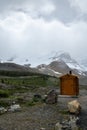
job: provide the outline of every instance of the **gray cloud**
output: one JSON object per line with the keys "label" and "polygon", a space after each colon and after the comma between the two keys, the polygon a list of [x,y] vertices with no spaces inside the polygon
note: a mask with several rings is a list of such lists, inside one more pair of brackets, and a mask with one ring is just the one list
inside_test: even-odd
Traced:
{"label": "gray cloud", "polygon": [[44,19],[49,21],[50,20],[56,19],[61,20],[61,21],[66,23],[69,22],[70,22],[76,18],[78,14],[77,10],[72,6],[71,7],[71,2],[68,1],[70,0],[36,0],[38,1],[34,0],[33,1],[31,0],[2,0],[4,1],[0,1],[0,10],[1,14],[3,12],[5,15],[11,11],[18,11],[26,13],[32,17],[35,18],[39,17],[39,18],[43,17],[41,18],[45,18]]}
{"label": "gray cloud", "polygon": [[[86,52],[87,44],[86,45],[87,38],[86,33],[87,35],[87,21],[86,10],[85,8],[83,12],[83,6],[81,5],[82,1],[80,0],[79,1],[75,0],[36,0],[8,0],[4,0],[2,1],[0,0],[0,51],[0,58],[2,58],[6,59],[10,57],[15,55],[20,57],[29,58],[35,61],[35,57],[43,56],[44,55],[51,52],[52,51],[58,51],[62,50],[67,51],[72,54],[75,58],[82,57],[84,57]],[[84,9],[85,7],[85,0],[83,1]]]}
{"label": "gray cloud", "polygon": [[19,12],[24,12],[24,13],[29,15],[30,16],[35,19],[36,18],[43,18],[44,20],[51,21],[54,19],[59,20],[62,22],[67,23],[69,23],[73,21],[82,19],[85,20],[87,19],[87,16],[84,14],[87,13],[86,4],[87,3],[86,0],[83,1],[79,0],[36,0],[38,1],[34,0],[33,1],[31,0],[4,0],[2,1],[0,0],[0,10],[1,18],[2,18],[8,15],[12,12],[14,11]]}
{"label": "gray cloud", "polygon": [[71,22],[76,19],[76,18],[78,14],[77,10],[71,6],[70,2],[67,0],[54,0],[53,2],[56,8],[55,12],[53,12],[53,17],[65,23],[67,23]]}

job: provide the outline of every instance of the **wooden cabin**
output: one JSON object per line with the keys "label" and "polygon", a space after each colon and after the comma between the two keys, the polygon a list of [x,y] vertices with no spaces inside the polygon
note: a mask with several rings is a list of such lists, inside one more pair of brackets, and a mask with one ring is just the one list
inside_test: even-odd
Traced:
{"label": "wooden cabin", "polygon": [[79,80],[77,76],[73,75],[72,74],[70,70],[70,73],[62,76],[60,78],[60,94],[63,95],[71,95],[71,96],[75,95],[75,96],[79,95]]}

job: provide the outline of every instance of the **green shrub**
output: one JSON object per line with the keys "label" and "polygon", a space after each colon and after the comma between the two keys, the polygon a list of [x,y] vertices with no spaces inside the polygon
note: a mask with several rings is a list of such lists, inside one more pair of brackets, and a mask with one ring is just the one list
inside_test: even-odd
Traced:
{"label": "green shrub", "polygon": [[35,104],[35,102],[33,100],[28,102],[25,104],[28,106],[34,106]]}
{"label": "green shrub", "polygon": [[0,90],[0,97],[5,98],[6,98],[10,96],[10,92],[7,90]]}
{"label": "green shrub", "polygon": [[1,79],[1,83],[4,83],[4,79]]}
{"label": "green shrub", "polygon": [[34,94],[33,101],[36,102],[41,102],[42,100],[42,99],[41,95],[37,94],[35,96]]}
{"label": "green shrub", "polygon": [[60,110],[60,113],[65,115],[68,114],[68,110]]}
{"label": "green shrub", "polygon": [[9,102],[4,101],[0,101],[0,106],[4,107],[8,107],[9,106]]}

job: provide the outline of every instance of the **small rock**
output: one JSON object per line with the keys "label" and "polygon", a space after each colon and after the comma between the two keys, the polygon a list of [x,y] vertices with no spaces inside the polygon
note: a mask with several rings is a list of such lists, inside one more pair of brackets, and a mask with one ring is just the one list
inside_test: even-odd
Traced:
{"label": "small rock", "polygon": [[40,128],[40,130],[47,130],[44,128]]}
{"label": "small rock", "polygon": [[57,124],[56,122],[55,129],[56,130],[62,130],[62,125],[58,122]]}
{"label": "small rock", "polygon": [[21,109],[20,105],[18,104],[13,104],[15,105],[11,105],[10,108],[10,109],[7,110],[13,112],[16,111],[20,111]]}
{"label": "small rock", "polygon": [[3,108],[5,107],[0,107],[0,114],[2,114],[8,111],[6,110],[8,109]]}

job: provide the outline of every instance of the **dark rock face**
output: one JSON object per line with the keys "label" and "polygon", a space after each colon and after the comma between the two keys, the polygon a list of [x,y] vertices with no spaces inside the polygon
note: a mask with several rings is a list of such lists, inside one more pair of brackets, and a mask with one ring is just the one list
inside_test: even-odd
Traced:
{"label": "dark rock face", "polygon": [[65,73],[69,72],[70,68],[69,67],[65,62],[61,60],[62,61],[54,61],[49,64],[48,67],[53,70],[60,73]]}
{"label": "dark rock face", "polygon": [[58,99],[57,92],[55,90],[51,90],[47,95],[46,99],[46,103],[51,104],[57,103],[57,97]]}

